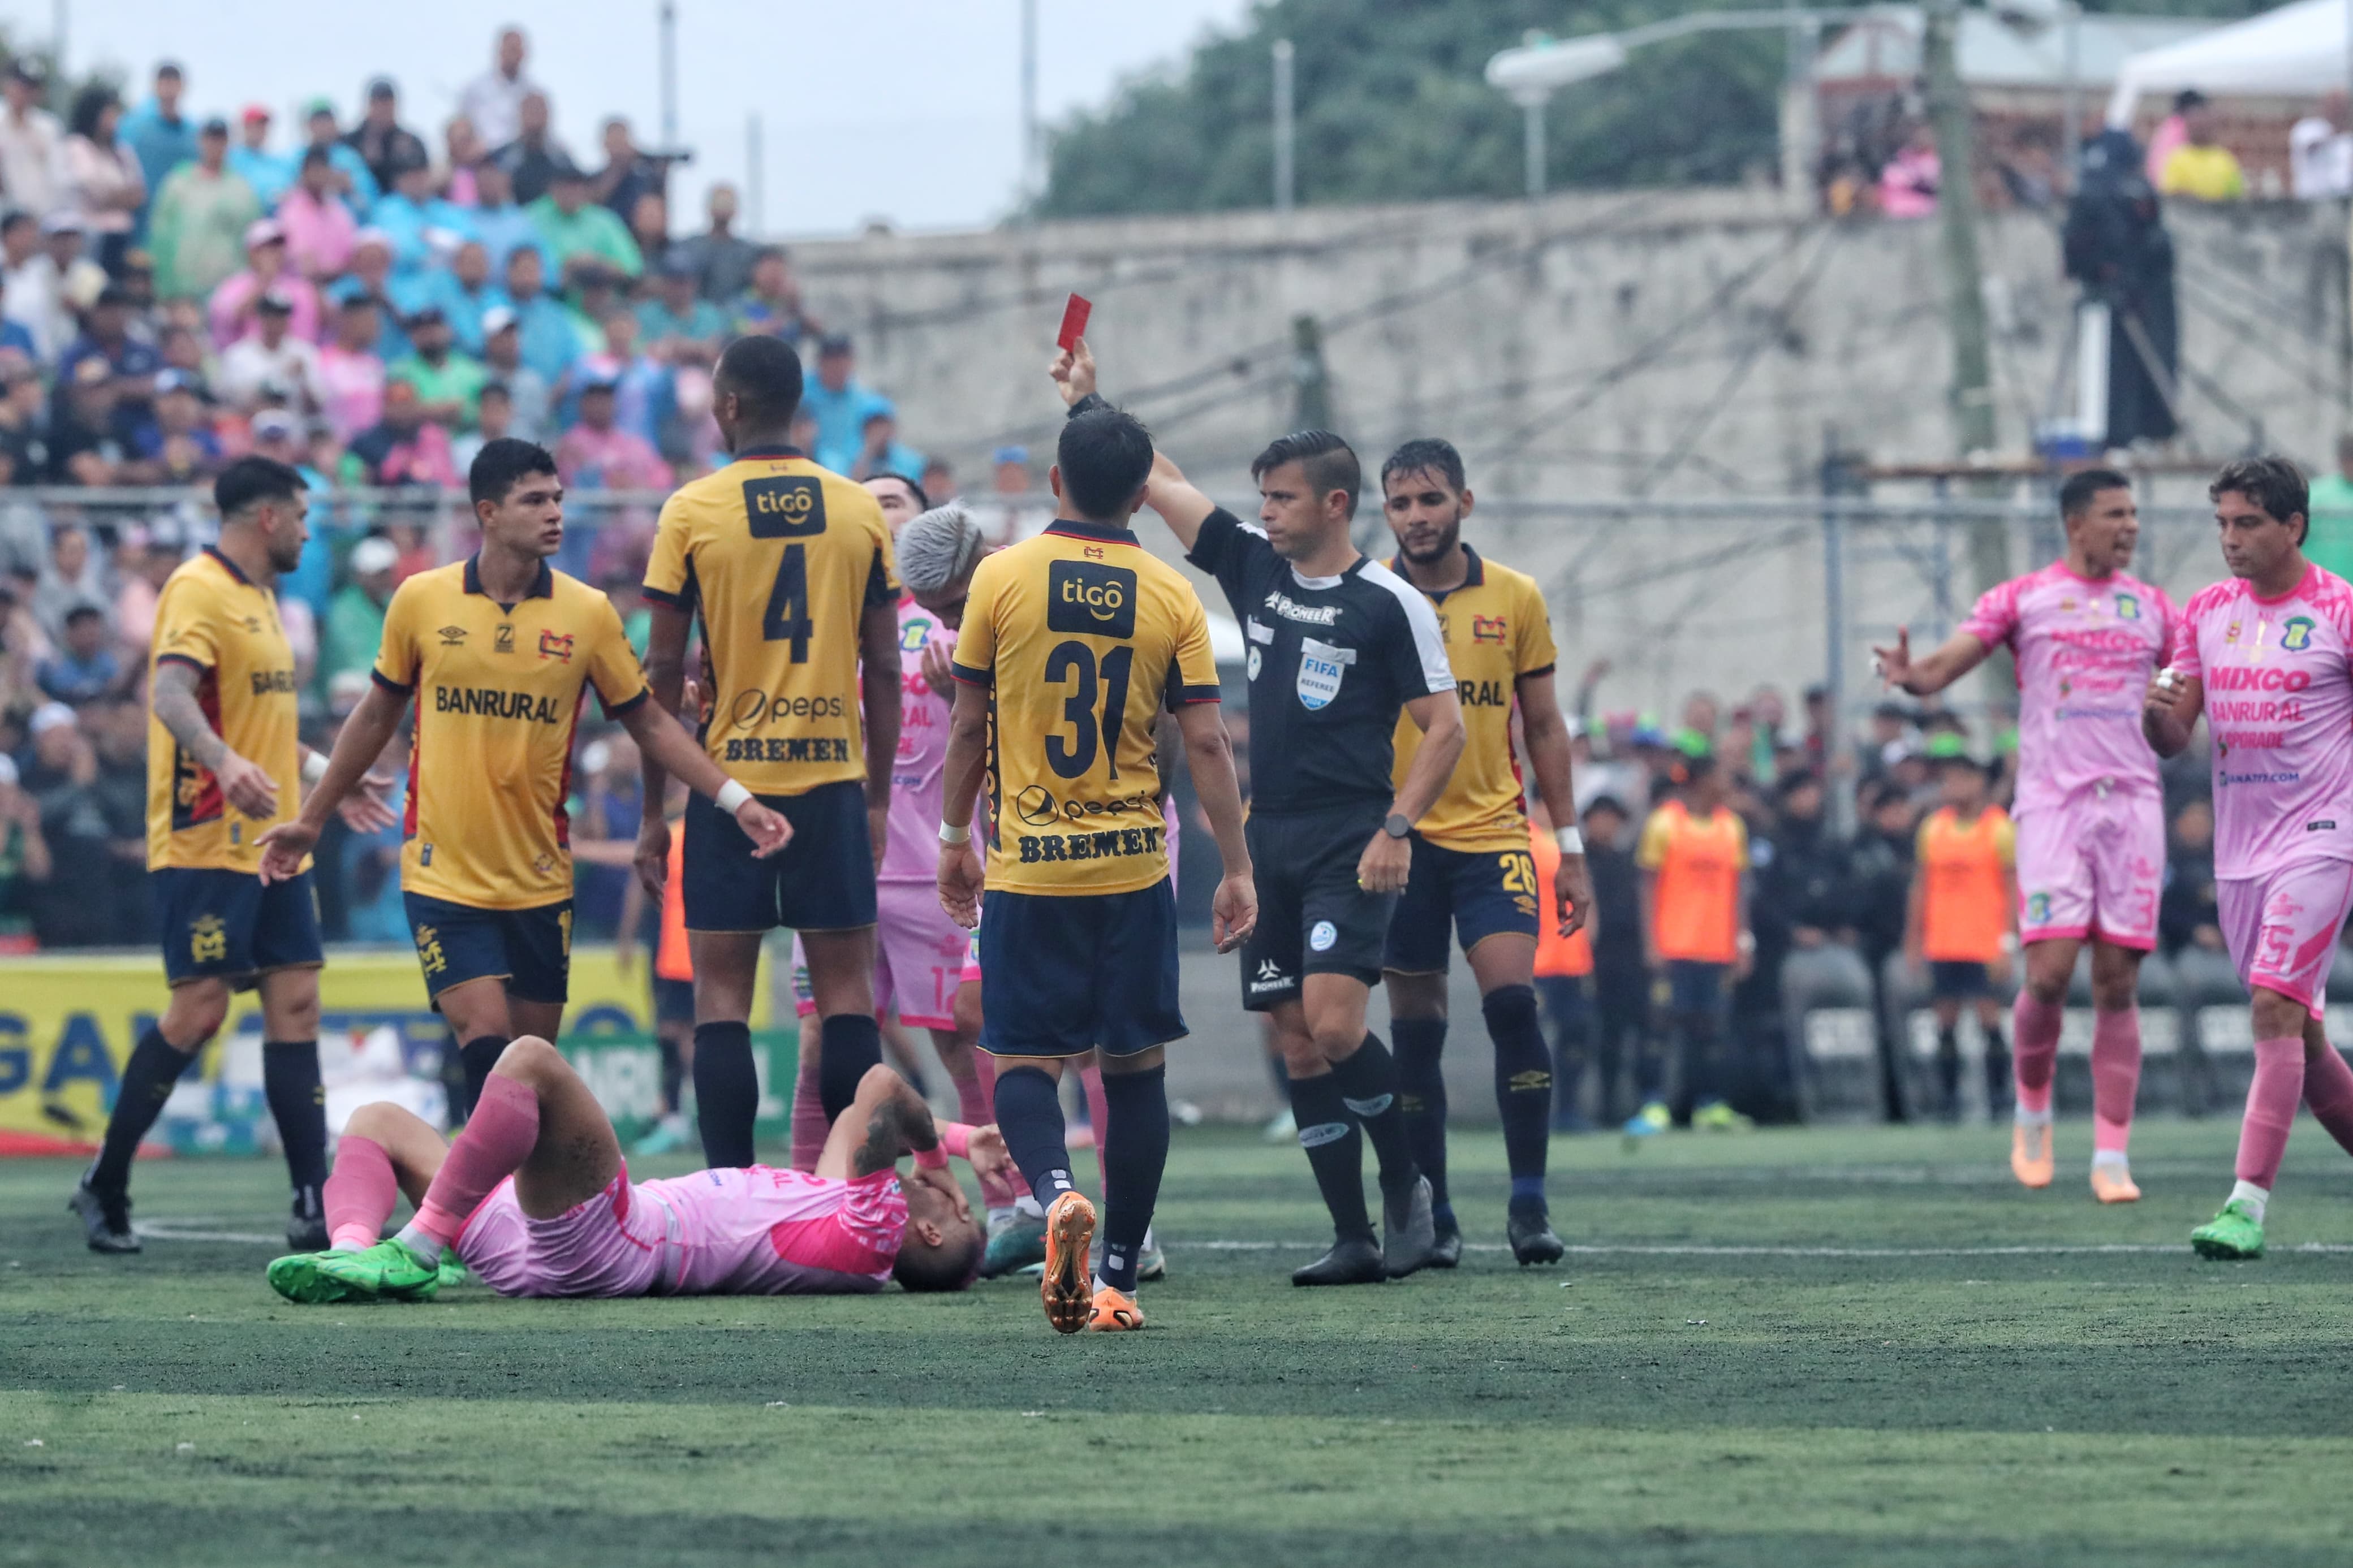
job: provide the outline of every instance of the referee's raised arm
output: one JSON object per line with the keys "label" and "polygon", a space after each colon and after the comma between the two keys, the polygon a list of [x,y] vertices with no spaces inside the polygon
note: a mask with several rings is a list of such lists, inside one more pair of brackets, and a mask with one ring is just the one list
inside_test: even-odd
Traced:
{"label": "referee's raised arm", "polygon": [[[1172,459],[1155,447],[1143,503],[1159,515],[1186,551],[1193,550],[1202,526],[1216,506],[1204,493],[1189,484]],[[1096,365],[1088,343],[1081,337],[1072,349],[1061,350],[1049,370],[1067,406],[1075,413],[1096,395]]]}

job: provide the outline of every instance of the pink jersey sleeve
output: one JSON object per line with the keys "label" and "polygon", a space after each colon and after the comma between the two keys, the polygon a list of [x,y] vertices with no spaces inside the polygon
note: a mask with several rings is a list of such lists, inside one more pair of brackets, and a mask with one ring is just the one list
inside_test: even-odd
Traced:
{"label": "pink jersey sleeve", "polygon": [[1989,649],[2011,643],[2020,624],[2019,599],[2023,587],[2031,579],[2019,578],[2000,584],[1983,594],[1957,630],[1975,637]]}
{"label": "pink jersey sleeve", "polygon": [[871,1275],[887,1273],[895,1262],[907,1220],[907,1205],[895,1171],[887,1169],[842,1184],[840,1203],[823,1214],[780,1222],[770,1228],[770,1239],[778,1257],[798,1266],[842,1273]]}
{"label": "pink jersey sleeve", "polygon": [[2186,678],[2203,678],[2203,671],[2197,634],[2199,621],[2214,602],[2214,588],[2211,587],[2194,595],[2184,609],[2173,617],[2165,664]]}

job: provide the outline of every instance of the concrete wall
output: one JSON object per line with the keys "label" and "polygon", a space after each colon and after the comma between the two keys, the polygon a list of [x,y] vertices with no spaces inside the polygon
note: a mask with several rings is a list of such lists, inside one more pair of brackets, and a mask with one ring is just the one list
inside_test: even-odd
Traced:
{"label": "concrete wall", "polygon": [[[986,486],[985,454],[1000,442],[1050,443],[1060,409],[1042,373],[1066,291],[1089,295],[1106,393],[1145,416],[1168,452],[1216,494],[1249,498],[1248,458],[1293,421],[1292,318],[1312,312],[1323,324],[1336,423],[1372,461],[1411,435],[1443,434],[1463,449],[1487,514],[1473,539],[1546,581],[1570,661],[1607,653],[1620,668],[1609,700],[1662,706],[1694,683],[1730,689],[1819,679],[1823,664],[1820,548],[1802,515],[1764,509],[1700,519],[1638,509],[1614,523],[1546,515],[1542,501],[1788,499],[1814,491],[1829,433],[1878,464],[1954,457],[1947,394],[1949,362],[1935,224],[1794,218],[1773,193],[1724,190],[1559,195],[1539,203],[1472,203],[1062,223],[1025,230],[801,244],[795,256],[814,310],[858,338],[863,376],[900,400],[904,438],[955,463],[968,489]],[[2260,439],[2307,461],[2325,458],[2343,421],[2344,231],[2337,207],[2264,204],[2168,215],[2179,246],[2189,433],[2182,457],[2229,455]],[[2046,217],[2014,212],[1988,220],[1983,232],[2001,448],[2021,452],[2067,356],[2073,291],[2059,275],[2055,226]],[[1860,567],[1858,619],[1924,623],[1936,607],[1921,539],[1908,559]],[[2182,540],[2167,572],[2189,586],[2214,576],[2203,546]],[[2202,501],[2202,481],[2189,475],[2154,480],[2156,497]]]}

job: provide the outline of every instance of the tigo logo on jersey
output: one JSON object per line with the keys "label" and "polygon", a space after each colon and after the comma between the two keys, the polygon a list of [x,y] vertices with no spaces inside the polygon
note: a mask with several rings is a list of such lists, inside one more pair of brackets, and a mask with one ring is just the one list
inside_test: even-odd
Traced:
{"label": "tigo logo on jersey", "polygon": [[1507,620],[1504,616],[1489,617],[1473,616],[1472,635],[1474,643],[1485,643],[1503,644],[1506,639]]}
{"label": "tigo logo on jersey", "polygon": [[2285,651],[2303,651],[2309,646],[2311,636],[2315,628],[2315,622],[2309,616],[2298,616],[2291,618],[2284,624],[2281,646]]}
{"label": "tigo logo on jersey", "polygon": [[1338,696],[1346,667],[1356,662],[1356,650],[1337,647],[1313,638],[1303,638],[1300,663],[1296,678],[1296,689],[1303,705],[1313,712],[1327,706]]}
{"label": "tigo logo on jersey", "polygon": [[1134,637],[1138,580],[1135,570],[1080,561],[1055,561],[1050,564],[1048,628],[1054,633],[1092,635],[1125,639]]}
{"label": "tigo logo on jersey", "polygon": [[1320,921],[1312,928],[1309,938],[1309,945],[1314,951],[1319,952],[1330,951],[1336,944],[1337,933],[1335,925],[1331,921]]}
{"label": "tigo logo on jersey", "polygon": [[822,534],[827,528],[822,483],[817,477],[805,475],[779,475],[749,479],[743,485],[743,495],[752,536],[760,539],[803,538]]}

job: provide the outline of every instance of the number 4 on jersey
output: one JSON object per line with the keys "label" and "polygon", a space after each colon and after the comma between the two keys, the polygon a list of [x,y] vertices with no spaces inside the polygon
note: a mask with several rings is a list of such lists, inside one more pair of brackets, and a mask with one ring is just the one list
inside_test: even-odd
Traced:
{"label": "number 4 on jersey", "polygon": [[763,619],[763,635],[766,641],[790,641],[790,660],[796,664],[806,663],[814,626],[810,612],[805,546],[797,542],[786,546]]}

